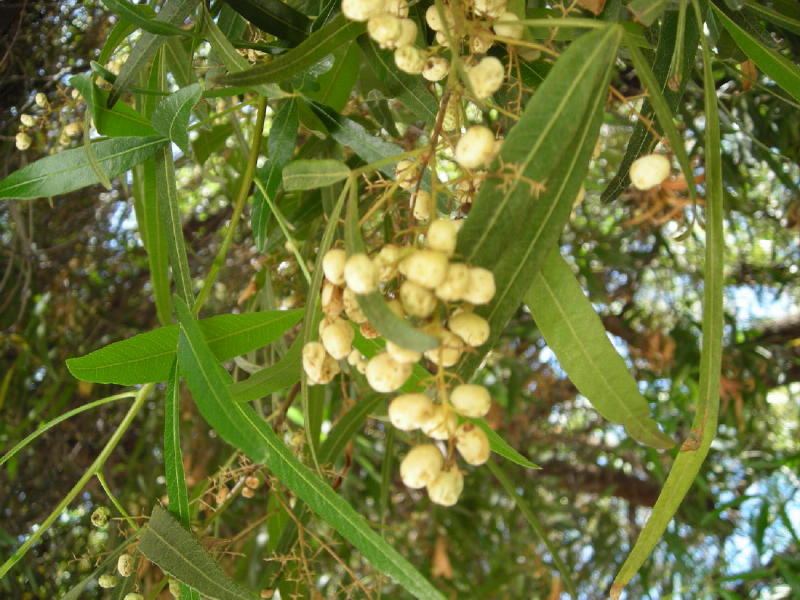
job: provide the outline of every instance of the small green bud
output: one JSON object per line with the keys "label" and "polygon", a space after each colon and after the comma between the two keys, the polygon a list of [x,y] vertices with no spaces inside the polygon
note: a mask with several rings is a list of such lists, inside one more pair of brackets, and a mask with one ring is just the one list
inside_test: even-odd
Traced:
{"label": "small green bud", "polygon": [[107,527],[110,515],[109,509],[105,507],[99,507],[91,514],[91,521],[92,525],[100,529],[104,529]]}
{"label": "small green bud", "polygon": [[114,588],[117,584],[117,577],[113,575],[106,574],[99,576],[98,583],[101,588],[107,589]]}

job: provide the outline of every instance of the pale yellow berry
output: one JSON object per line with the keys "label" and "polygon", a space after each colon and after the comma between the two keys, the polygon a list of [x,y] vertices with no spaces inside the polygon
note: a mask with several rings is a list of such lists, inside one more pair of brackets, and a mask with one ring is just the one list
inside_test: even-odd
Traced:
{"label": "pale yellow berry", "polygon": [[463,490],[464,481],[463,476],[455,464],[446,470],[442,470],[436,479],[427,486],[428,495],[431,501],[442,506],[453,506],[458,500]]}
{"label": "pale yellow berry", "polygon": [[254,497],[255,495],[255,490],[249,487],[244,487],[241,492],[241,495],[245,498],[249,499]]}
{"label": "pale yellow berry", "polygon": [[352,348],[352,342],[354,338],[354,333],[353,329],[347,321],[337,318],[334,322],[326,326],[320,334],[321,341],[326,350],[334,359],[339,360],[346,358]]}
{"label": "pale yellow berry", "polygon": [[411,45],[399,47],[394,53],[394,58],[395,64],[399,70],[409,74],[421,74],[426,64],[426,57],[425,52]]}
{"label": "pale yellow berry", "polygon": [[400,298],[404,311],[409,315],[420,318],[427,318],[432,314],[436,307],[438,302],[434,293],[430,290],[410,280],[406,280],[401,285],[399,292]]}
{"label": "pale yellow berry", "polygon": [[39,92],[35,96],[35,103],[38,107],[43,108],[47,108],[49,104],[47,97],[44,93]]}
{"label": "pale yellow berry", "polygon": [[477,418],[485,416],[488,412],[491,406],[491,398],[487,389],[481,385],[473,384],[462,384],[452,389],[450,396],[450,401],[455,410],[463,416]]}
{"label": "pale yellow berry", "polygon": [[319,342],[312,341],[306,344],[303,348],[302,357],[303,367],[310,384],[325,384],[331,381],[336,374],[340,371],[337,361],[327,354],[323,345]]}
{"label": "pale yellow berry", "polygon": [[468,345],[474,347],[480,346],[486,342],[490,334],[490,327],[488,322],[480,316],[470,312],[461,312],[449,318],[448,323],[448,328],[462,339]]}
{"label": "pale yellow berry", "polygon": [[18,132],[15,137],[15,144],[17,149],[21,151],[27,150],[31,145],[32,139],[27,133],[23,132]]}
{"label": "pale yellow berry", "polygon": [[481,465],[487,462],[490,454],[490,447],[488,439],[483,430],[471,423],[464,423],[458,427],[455,434],[456,442],[456,448],[466,462],[471,465]]}
{"label": "pale yellow berry", "polygon": [[384,10],[389,13],[399,17],[403,18],[407,17],[409,12],[409,8],[408,4],[406,0],[385,0]]}
{"label": "pale yellow berry", "polygon": [[324,256],[322,262],[322,268],[326,279],[335,285],[340,286],[345,284],[344,270],[347,259],[346,252],[342,249],[330,249]]}
{"label": "pale yellow berry", "polygon": [[98,584],[100,588],[108,589],[116,587],[118,580],[116,576],[108,574],[103,574],[98,579]]}
{"label": "pale yellow berry", "polygon": [[130,554],[124,553],[118,557],[117,566],[117,570],[119,574],[123,577],[127,577],[133,573],[134,566],[134,562],[133,558]]}
{"label": "pale yellow berry", "polygon": [[502,15],[506,10],[507,4],[507,0],[473,0],[473,9],[478,16],[484,16],[496,19]]}
{"label": "pale yellow berry", "polygon": [[486,56],[479,61],[476,65],[468,69],[467,74],[470,86],[477,98],[482,99],[487,98],[500,89],[505,78],[505,70],[501,61],[497,58],[493,56]]}
{"label": "pale yellow berry", "polygon": [[401,32],[395,43],[395,48],[400,48],[406,46],[410,46],[415,43],[417,36],[417,27],[416,22],[408,18],[401,18]]}
{"label": "pale yellow berry", "polygon": [[460,359],[464,349],[463,341],[459,337],[447,330],[441,329],[435,334],[441,341],[439,346],[424,353],[424,356],[436,364],[445,367],[450,367],[456,364]]}
{"label": "pale yellow berry", "polygon": [[426,243],[429,248],[443,253],[448,256],[452,256],[455,250],[457,238],[457,226],[454,221],[447,219],[437,219],[432,222],[427,230],[426,239]]}
{"label": "pale yellow berry", "polygon": [[401,18],[385,12],[373,16],[368,20],[367,29],[369,36],[383,48],[394,48],[396,43],[402,32]]}
{"label": "pale yellow berry", "polygon": [[399,270],[407,279],[432,290],[444,281],[447,273],[448,265],[448,259],[446,254],[435,250],[416,250],[401,261],[399,265]]}
{"label": "pale yellow berry", "polygon": [[424,434],[433,439],[440,440],[448,440],[453,436],[457,427],[457,420],[455,412],[451,409],[440,404],[434,406],[433,412],[429,419],[421,424],[421,428]]}
{"label": "pale yellow berry", "polygon": [[[431,29],[437,32],[441,32],[452,29],[455,22],[451,9],[443,5],[441,14],[435,4],[431,4],[426,11],[425,18],[428,25]],[[442,19],[442,15],[444,16],[444,20]]]}
{"label": "pale yellow berry", "polygon": [[397,390],[406,382],[412,371],[412,364],[408,363],[401,363],[395,360],[387,353],[383,352],[370,359],[366,368],[366,374],[367,380],[372,389],[378,392],[385,393],[389,393]]}
{"label": "pale yellow berry", "polygon": [[144,600],[144,596],[140,594],[134,592],[130,592],[125,595],[123,600]]}
{"label": "pale yellow berry", "polygon": [[397,162],[395,169],[396,171],[396,179],[399,187],[406,190],[410,190],[416,185],[418,174],[416,165],[412,160],[404,159]]}
{"label": "pale yellow berry", "polygon": [[447,46],[449,42],[448,38],[445,32],[441,31],[435,33],[435,40],[439,45],[443,46]]}
{"label": "pale yellow berry", "polygon": [[484,166],[494,158],[494,148],[495,137],[491,130],[482,125],[476,125],[469,128],[459,140],[456,145],[455,156],[456,161],[463,167],[469,169],[473,169]]}
{"label": "pale yellow berry", "polygon": [[430,420],[434,413],[434,405],[429,397],[419,393],[413,393],[400,395],[391,401],[388,410],[388,416],[393,426],[403,431],[411,431],[417,429]]}
{"label": "pale yellow berry", "polygon": [[437,447],[433,444],[423,444],[414,447],[406,456],[401,463],[400,468],[401,479],[406,486],[413,489],[420,489],[432,483],[439,475],[442,469],[444,462],[443,456]]}
{"label": "pale yellow berry", "polygon": [[343,297],[343,292],[342,288],[334,285],[328,281],[324,281],[321,294],[321,303],[322,311],[328,316],[334,317],[340,315],[344,308]]}
{"label": "pale yellow berry", "polygon": [[424,221],[429,220],[434,211],[432,195],[425,190],[419,189],[412,198],[413,212],[414,218],[419,221]]}
{"label": "pale yellow berry", "polygon": [[363,323],[367,321],[367,318],[360,306],[356,295],[354,291],[348,287],[343,290],[342,299],[345,313],[350,320],[357,324]]}
{"label": "pale yellow berry", "polygon": [[260,487],[261,483],[258,477],[254,476],[255,475],[251,475],[245,478],[245,486],[252,489],[256,489]]}
{"label": "pale yellow berry", "polygon": [[445,280],[435,289],[435,293],[438,298],[447,302],[455,302],[461,300],[467,289],[469,284],[469,267],[461,263],[451,263],[448,268],[447,274]]}
{"label": "pale yellow berry", "polygon": [[524,31],[524,26],[519,23],[519,19],[516,14],[509,12],[505,12],[498,18],[498,22],[493,25],[493,29],[498,36],[513,39],[522,39]]}
{"label": "pale yellow berry", "polygon": [[357,294],[366,294],[371,293],[377,290],[378,280],[378,270],[368,256],[362,253],[358,253],[349,257],[345,263],[344,272],[345,279],[347,286]]}
{"label": "pale yellow berry", "polygon": [[347,360],[348,364],[352,366],[356,366],[363,358],[359,350],[353,349],[348,355]]}
{"label": "pale yellow berry", "polygon": [[670,161],[668,157],[662,154],[649,154],[641,157],[634,161],[629,170],[629,175],[633,186],[640,190],[647,190],[659,185],[669,177],[671,169]]}
{"label": "pale yellow berry", "polygon": [[70,123],[65,126],[64,131],[65,134],[70,137],[76,137],[82,133],[82,128],[81,124],[77,123]]}
{"label": "pale yellow berry", "polygon": [[439,56],[432,56],[427,59],[422,75],[427,81],[436,82],[442,80],[447,76],[450,68],[450,63],[446,58]]}
{"label": "pale yellow berry", "polygon": [[33,116],[26,114],[22,114],[20,117],[20,121],[24,127],[33,127],[36,123],[35,119]]}
{"label": "pale yellow berry", "polygon": [[400,248],[392,244],[385,244],[373,259],[378,271],[378,279],[382,282],[386,282],[394,278],[397,274],[397,266],[400,259]]}
{"label": "pale yellow berry", "polygon": [[417,351],[407,349],[400,346],[389,340],[386,341],[386,350],[388,354],[397,361],[403,363],[417,363],[422,357],[422,353]]}
{"label": "pale yellow berry", "polygon": [[384,0],[342,0],[341,9],[344,16],[351,20],[361,22],[366,21],[371,17],[384,11]]}
{"label": "pale yellow berry", "polygon": [[486,269],[479,267],[473,267],[469,269],[469,284],[463,296],[464,300],[472,304],[477,305],[487,304],[495,296],[496,287],[493,273]]}

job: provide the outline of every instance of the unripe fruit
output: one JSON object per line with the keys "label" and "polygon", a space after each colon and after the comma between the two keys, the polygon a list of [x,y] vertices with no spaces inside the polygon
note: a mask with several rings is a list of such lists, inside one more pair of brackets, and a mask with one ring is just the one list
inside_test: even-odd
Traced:
{"label": "unripe fruit", "polygon": [[367,30],[371,38],[378,43],[381,48],[394,48],[396,40],[400,37],[402,30],[401,19],[394,15],[385,12],[370,17],[367,24]]}
{"label": "unripe fruit", "polygon": [[32,139],[27,133],[23,132],[17,132],[15,139],[15,144],[17,149],[21,151],[27,150],[31,145]]}
{"label": "unripe fruit", "polygon": [[488,322],[480,316],[470,312],[461,312],[449,318],[448,323],[448,327],[452,332],[460,337],[469,346],[476,347],[485,343],[490,334],[490,327]]}
{"label": "unripe fruit", "polygon": [[442,31],[440,31],[435,33],[435,39],[436,43],[442,46],[448,46],[449,41],[447,35]]}
{"label": "unripe fruit", "polygon": [[412,366],[410,363],[401,363],[395,360],[387,353],[383,352],[375,356],[367,362],[366,373],[366,377],[369,384],[376,392],[387,393],[395,391],[403,385],[411,374]]}
{"label": "unripe fruit", "polygon": [[464,481],[463,476],[454,463],[448,470],[442,470],[438,476],[432,483],[428,484],[428,494],[431,501],[442,506],[453,506],[458,500],[463,490]]}
{"label": "unripe fruit", "polygon": [[398,48],[394,53],[394,60],[397,67],[403,72],[411,74],[421,74],[426,64],[426,57],[424,52],[414,46],[408,45]]}
{"label": "unripe fruit", "polygon": [[494,297],[496,290],[495,282],[493,273],[486,269],[479,267],[472,267],[469,271],[469,283],[467,289],[464,294],[463,299],[471,304],[478,305],[487,304]]}
{"label": "unripe fruit", "polygon": [[449,331],[443,329],[435,334],[441,341],[440,346],[431,350],[425,351],[424,356],[436,364],[445,367],[450,367],[456,364],[462,355],[464,347],[463,342],[459,337]]}
{"label": "unripe fruit", "polygon": [[501,22],[493,24],[493,29],[498,36],[514,39],[519,39],[523,38],[524,28],[523,24],[518,23],[519,19],[516,14],[509,12],[504,12],[497,20]]}
{"label": "unripe fruit", "polygon": [[371,17],[384,11],[384,0],[342,0],[341,6],[341,10],[345,17],[354,21],[366,21]]}
{"label": "unripe fruit", "polygon": [[421,424],[421,428],[424,434],[433,439],[440,440],[448,440],[453,436],[457,427],[457,420],[455,412],[451,408],[446,408],[442,405],[435,405],[433,413],[429,419]]}
{"label": "unripe fruit", "polygon": [[482,99],[487,98],[500,89],[505,78],[505,70],[500,60],[493,56],[486,56],[480,60],[478,64],[470,68],[467,72],[469,83],[477,98]]}
{"label": "unripe fruit", "polygon": [[397,267],[400,257],[400,249],[396,246],[392,244],[385,244],[373,260],[378,271],[378,277],[379,281],[384,282],[391,280],[397,275]]}
{"label": "unripe fruit", "polygon": [[401,463],[400,468],[401,479],[406,486],[413,489],[420,489],[431,483],[439,476],[444,462],[442,454],[434,444],[423,444],[414,447],[406,456]]}
{"label": "unripe fruit", "polygon": [[433,202],[431,194],[424,190],[420,189],[416,193],[414,197],[412,197],[413,213],[414,218],[420,221],[424,221],[429,219],[433,213]]}
{"label": "unripe fruit", "polygon": [[395,361],[403,363],[417,363],[421,358],[423,353],[412,350],[405,349],[391,341],[387,339],[386,346],[386,351]]}
{"label": "unripe fruit", "polygon": [[82,127],[80,123],[70,123],[65,126],[64,131],[65,134],[70,137],[75,137],[81,134],[82,130]]}
{"label": "unripe fruit", "polygon": [[48,107],[49,103],[47,98],[44,93],[39,92],[35,96],[35,103],[39,108],[44,108]]}
{"label": "unripe fruit", "polygon": [[408,280],[403,282],[400,288],[399,293],[402,305],[406,313],[412,316],[420,318],[427,318],[432,314],[437,305],[437,301],[436,297],[432,291],[412,281]]}
{"label": "unripe fruit", "polygon": [[342,288],[334,285],[328,281],[324,281],[321,294],[321,306],[323,313],[330,317],[335,317],[340,315],[344,308],[343,297],[343,292]]}
{"label": "unripe fruit", "polygon": [[450,263],[445,280],[435,289],[436,296],[442,300],[449,302],[453,302],[461,300],[469,285],[469,267],[461,263]]}
{"label": "unripe fruit", "polygon": [[417,27],[416,22],[408,18],[401,18],[401,31],[399,36],[395,42],[395,47],[400,48],[406,46],[410,46],[415,43],[417,36]]}
{"label": "unripe fruit", "polygon": [[477,466],[486,463],[490,454],[490,447],[488,439],[483,430],[471,423],[464,423],[458,427],[455,434],[457,450],[468,464]]}
{"label": "unripe fruit", "polygon": [[133,557],[130,554],[124,553],[119,556],[117,564],[117,570],[119,574],[123,577],[127,577],[133,573],[134,563]]}
{"label": "unripe fruit", "polygon": [[455,250],[457,239],[457,226],[454,221],[446,219],[437,219],[432,222],[429,227],[426,236],[426,243],[429,248],[443,253],[448,256],[452,256]]}
{"label": "unripe fruit", "polygon": [[453,26],[455,21],[451,10],[445,6],[442,7],[443,20],[436,5],[432,4],[426,11],[425,18],[428,25],[431,29],[438,32],[442,32],[446,29],[450,30]]}
{"label": "unripe fruit", "polygon": [[470,39],[470,48],[473,54],[486,54],[492,46],[494,41],[491,35],[488,31],[482,31],[472,35]]}
{"label": "unripe fruit", "polygon": [[409,8],[408,4],[406,0],[385,0],[384,10],[388,13],[392,14],[399,17],[403,18],[407,17],[409,12]]}
{"label": "unripe fruit", "polygon": [[20,121],[24,126],[28,127],[32,127],[34,126],[36,122],[34,117],[30,115],[26,114],[22,114],[21,116],[20,114]]}
{"label": "unripe fruit", "polygon": [[450,64],[446,58],[439,56],[432,56],[427,59],[422,75],[426,80],[434,82],[439,81],[445,78],[449,72]]}
{"label": "unripe fruit", "polygon": [[344,270],[347,259],[346,252],[342,249],[330,249],[324,256],[322,262],[322,268],[326,279],[335,285],[340,286],[345,284]]}
{"label": "unripe fruit", "polygon": [[481,385],[471,384],[462,384],[454,388],[451,393],[449,398],[451,403],[457,412],[463,416],[477,418],[485,416],[488,412],[491,406],[491,398],[487,389]]}
{"label": "unripe fruit", "polygon": [[255,495],[255,490],[251,488],[247,487],[244,487],[241,492],[241,494],[244,498],[249,499],[254,497]]}
{"label": "unripe fruit", "polygon": [[357,324],[363,323],[367,321],[367,318],[359,304],[355,292],[348,287],[343,290],[342,299],[345,313],[350,320]]}
{"label": "unripe fruit", "polygon": [[125,595],[123,600],[144,600],[144,597],[140,594],[132,592],[129,593]]}
{"label": "unripe fruit", "polygon": [[424,394],[416,393],[400,395],[391,401],[388,410],[388,416],[393,426],[403,431],[411,431],[417,429],[430,420],[434,413],[434,403]]}
{"label": "unripe fruit", "polygon": [[261,483],[258,477],[253,475],[249,475],[245,480],[245,484],[248,488],[255,489],[259,488]]}
{"label": "unripe fruit", "polygon": [[473,8],[476,14],[476,15],[490,17],[495,19],[502,15],[506,10],[507,4],[507,0],[473,0]]}
{"label": "unripe fruit", "polygon": [[363,358],[359,350],[354,349],[348,354],[347,361],[349,365],[354,366],[360,362]]}
{"label": "unripe fruit", "polygon": [[670,161],[668,157],[662,154],[650,154],[639,158],[633,162],[629,171],[629,175],[632,183],[638,190],[648,190],[659,185],[669,177],[671,169]]}
{"label": "unripe fruit", "polygon": [[357,294],[367,294],[377,290],[378,280],[378,270],[368,256],[362,253],[358,253],[349,257],[345,263],[344,272],[345,279],[347,286]]}
{"label": "unripe fruit", "polygon": [[494,156],[494,147],[495,137],[491,130],[484,126],[480,125],[476,125],[469,128],[459,140],[456,145],[455,154],[456,161],[464,168],[473,169],[484,166],[492,160]]}
{"label": "unripe fruit", "polygon": [[105,507],[99,507],[94,510],[90,518],[91,522],[93,526],[99,529],[103,529],[107,527],[110,515],[109,509]]}
{"label": "unripe fruit", "polygon": [[319,342],[309,342],[303,348],[302,357],[304,370],[309,380],[309,384],[325,384],[331,381],[335,375],[339,373],[339,366],[335,359],[328,355],[323,345]]}
{"label": "unripe fruit", "polygon": [[399,187],[406,190],[412,189],[416,184],[418,174],[417,171],[416,165],[412,160],[404,159],[397,162],[395,169],[396,179]]}
{"label": "unripe fruit", "polygon": [[99,587],[106,589],[114,588],[117,584],[118,581],[116,576],[108,574],[103,574],[98,579],[98,583]]}
{"label": "unripe fruit", "polygon": [[342,319],[337,318],[334,322],[326,326],[321,333],[320,337],[323,345],[330,356],[337,360],[345,359],[352,349],[352,343],[354,336],[354,332],[349,323]]}
{"label": "unripe fruit", "polygon": [[448,265],[448,259],[446,255],[441,252],[433,250],[416,250],[400,262],[399,266],[399,270],[407,279],[432,290],[444,281],[447,273]]}

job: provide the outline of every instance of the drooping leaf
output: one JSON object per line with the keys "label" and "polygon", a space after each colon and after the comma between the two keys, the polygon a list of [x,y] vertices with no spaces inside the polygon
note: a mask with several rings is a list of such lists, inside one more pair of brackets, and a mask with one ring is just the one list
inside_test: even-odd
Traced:
{"label": "drooping leaf", "polygon": [[252,67],[236,73],[232,73],[220,79],[222,84],[237,86],[243,85],[247,86],[285,81],[296,74],[300,74],[349,41],[353,40],[365,30],[364,24],[347,20],[341,13],[329,23],[305,39],[301,44],[282,55],[263,65]]}
{"label": "drooping leaf", "polygon": [[152,126],[148,119],[124,102],[119,102],[110,110],[107,105],[108,92],[102,90],[93,84],[91,77],[87,75],[77,75],[70,78],[69,83],[80,92],[87,103],[96,129],[101,135],[112,137],[140,136],[144,137],[157,135],[156,131]]}
{"label": "drooping leaf", "polygon": [[491,451],[516,464],[529,469],[540,469],[540,467],[523,456],[506,442],[497,432],[488,425],[484,419],[480,418],[471,418],[467,419],[482,429],[487,436],[490,446]]}
{"label": "drooping leaf", "polygon": [[674,445],[673,441],[659,430],[655,422],[649,418],[649,407],[624,362],[609,340],[602,322],[556,247],[549,252],[540,270],[535,276],[525,297],[525,301],[543,337],[565,371],[580,393],[586,397],[600,414],[609,421],[623,425],[629,434],[639,442],[658,448],[666,449]]}
{"label": "drooping leaf", "polygon": [[191,390],[201,414],[222,438],[256,462],[267,466],[276,476],[317,514],[354,546],[378,569],[395,580],[413,594],[421,598],[439,599],[444,598],[412,565],[384,540],[374,532],[364,518],[325,482],[303,464],[273,431],[269,425],[248,405],[233,401],[228,391],[229,377],[213,356],[187,306],[176,297],[177,312],[181,326],[178,345],[178,359],[181,370]]}
{"label": "drooping leaf", "polygon": [[195,83],[179,90],[162,100],[156,108],[152,116],[152,124],[157,131],[171,140],[187,155],[189,149],[188,124],[192,109],[202,95],[202,89],[199,83]]}
{"label": "drooping leaf", "polygon": [[[165,326],[107,346],[84,356],[67,360],[67,366],[73,376],[84,381],[130,385],[152,382],[168,381],[170,362],[174,357],[178,336],[178,325]],[[210,348],[218,360],[226,360],[253,350],[278,339],[288,328],[297,323],[302,315],[302,308],[284,311],[269,311],[241,314],[220,315],[199,321],[199,326]]]}
{"label": "drooping leaf", "polygon": [[267,33],[288,41],[295,45],[304,40],[310,28],[311,20],[304,14],[279,0],[225,0],[234,10],[254,25]]}
{"label": "drooping leaf", "polygon": [[[97,175],[90,165],[83,148],[76,148],[43,158],[12,173],[0,182],[0,198],[17,199],[33,199],[64,194],[99,182]],[[93,148],[99,164],[109,177],[114,177],[130,169],[151,156],[166,143],[165,138],[158,136],[149,137],[125,137],[106,140],[94,143]]]}
{"label": "drooping leaf", "polygon": [[302,343],[298,338],[282,358],[277,362],[254,373],[245,380],[234,383],[230,386],[230,394],[235,401],[242,402],[249,402],[266,396],[274,392],[280,391],[298,382],[302,372]]}
{"label": "drooping leaf", "polygon": [[288,191],[305,190],[325,187],[346,179],[350,173],[349,167],[341,161],[330,159],[300,159],[288,163],[282,170],[283,187]]}
{"label": "drooping leaf", "polygon": [[456,252],[469,264],[485,267],[493,272],[497,290],[490,304],[475,311],[488,320],[492,333],[487,343],[462,359],[456,371],[463,379],[469,379],[520,304],[531,281],[551,247],[555,244],[569,216],[573,202],[585,177],[600,128],[608,83],[622,35],[621,27],[613,25],[580,36],[560,57],[507,136],[500,151],[500,162],[489,169],[497,175],[487,177],[459,234]]}
{"label": "drooping leaf", "polygon": [[191,534],[167,511],[156,504],[137,548],[140,553],[172,577],[198,590],[203,597],[212,600],[259,600],[258,594],[240,585],[229,577]]}

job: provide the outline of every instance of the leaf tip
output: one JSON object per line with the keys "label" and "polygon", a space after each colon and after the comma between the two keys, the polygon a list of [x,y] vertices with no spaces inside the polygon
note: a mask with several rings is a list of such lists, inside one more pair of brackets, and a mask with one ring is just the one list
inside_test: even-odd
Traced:
{"label": "leaf tip", "polygon": [[621,594],[624,589],[624,584],[614,583],[611,588],[609,593],[609,597],[613,600],[619,600]]}

